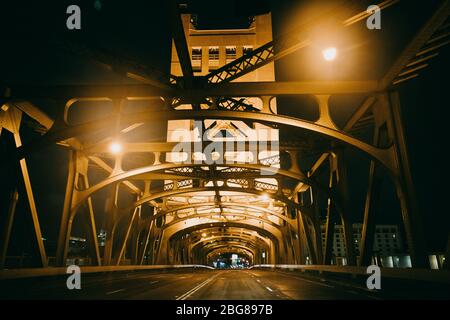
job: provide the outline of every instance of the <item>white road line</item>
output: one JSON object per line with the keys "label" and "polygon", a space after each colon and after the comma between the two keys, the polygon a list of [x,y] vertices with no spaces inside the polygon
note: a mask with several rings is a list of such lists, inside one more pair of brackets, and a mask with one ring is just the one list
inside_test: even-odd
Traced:
{"label": "white road line", "polygon": [[185,300],[200,289],[206,285],[210,282],[214,280],[219,274],[216,275],[206,280],[190,290],[185,293],[177,298],[175,299],[178,300]]}
{"label": "white road line", "polygon": [[260,282],[260,280],[258,279],[255,281]]}
{"label": "white road line", "polygon": [[329,287],[331,288],[335,288],[334,286],[324,283],[317,281],[308,280],[304,278],[300,277],[298,277],[290,275],[283,273],[280,274],[284,274],[286,276],[297,279],[303,281],[307,282],[321,286]]}
{"label": "white road line", "polygon": [[154,284],[160,282],[158,281],[151,281],[150,284]]}
{"label": "white road line", "polygon": [[265,288],[269,291],[272,292],[274,291],[269,287],[266,286]]}
{"label": "white road line", "polygon": [[347,291],[349,293],[357,295],[359,295],[359,293],[353,290],[344,290]]}
{"label": "white road line", "polygon": [[112,292],[107,292],[106,295],[108,295],[123,291],[125,291],[125,289],[118,289],[120,290],[110,291]]}

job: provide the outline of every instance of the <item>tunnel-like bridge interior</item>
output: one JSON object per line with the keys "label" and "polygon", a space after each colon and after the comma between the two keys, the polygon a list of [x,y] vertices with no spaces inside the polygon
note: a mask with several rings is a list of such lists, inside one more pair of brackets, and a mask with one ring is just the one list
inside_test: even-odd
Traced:
{"label": "tunnel-like bridge interior", "polygon": [[[448,42],[450,1],[429,4],[404,46],[376,60],[385,53],[388,37],[367,27],[366,21],[375,13],[409,9],[407,1],[382,1],[376,12],[368,10],[363,2],[345,1],[307,12],[310,17],[281,32],[274,32],[271,10],[259,10],[240,28],[209,29],[200,27],[194,12],[174,0],[168,6],[171,40],[170,71],[165,72],[73,38],[65,44],[69,50],[87,61],[99,63],[111,73],[126,79],[125,83],[74,84],[2,83],[0,94],[0,139],[8,152],[2,156],[1,167],[8,182],[9,205],[2,206],[3,222],[1,268],[34,267],[46,269],[76,264],[101,267],[190,265],[215,266],[221,258],[236,254],[246,267],[271,265],[325,267],[332,265],[364,267],[373,264],[399,264],[395,255],[403,249],[411,268],[430,269],[431,254],[426,245],[422,215],[418,206],[400,101],[402,85],[413,81],[440,59]],[[52,165],[56,171],[67,167],[64,196],[59,214],[50,219],[39,199],[54,177],[37,179],[36,155],[43,150],[59,150],[68,162],[62,167],[60,158]],[[384,258],[376,249],[377,218],[386,183],[396,204],[385,210],[396,211],[404,236],[404,249],[395,247],[396,253]],[[17,209],[29,213],[31,227],[26,240],[35,243],[33,257],[18,259],[8,253],[18,228],[13,228]],[[294,81],[280,80],[291,55],[297,58],[288,62],[299,71]],[[447,268],[450,260],[448,249],[445,253],[433,255],[437,268]],[[52,160],[50,151],[47,156],[39,156],[42,167]],[[364,67],[371,59],[378,61],[373,71]],[[354,211],[358,203],[362,203],[359,222]],[[396,20],[386,15],[386,26]],[[354,222],[362,223],[360,229],[355,229]]]}

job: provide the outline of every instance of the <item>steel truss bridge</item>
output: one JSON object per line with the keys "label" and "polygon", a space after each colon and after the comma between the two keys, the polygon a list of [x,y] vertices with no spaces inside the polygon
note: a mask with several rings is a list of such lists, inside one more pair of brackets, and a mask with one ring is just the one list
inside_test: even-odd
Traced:
{"label": "steel truss bridge", "polygon": [[[86,234],[93,266],[195,264],[208,264],[220,254],[230,252],[242,254],[253,264],[306,264],[307,257],[313,265],[331,265],[335,222],[343,225],[348,265],[371,265],[378,200],[383,176],[391,179],[396,188],[408,248],[414,268],[429,268],[420,213],[417,207],[401,113],[401,104],[396,87],[418,75],[421,70],[431,64],[439,49],[448,42],[450,2],[444,0],[390,67],[382,78],[368,81],[252,82],[231,82],[265,65],[309,45],[312,25],[326,24],[335,29],[343,29],[367,17],[367,13],[349,9],[316,21],[270,42],[202,77],[194,76],[178,8],[174,2],[172,10],[172,35],[184,76],[164,75],[147,66],[77,44],[70,47],[78,53],[109,66],[112,70],[141,83],[130,85],[7,85],[1,89],[0,132],[6,130],[14,135],[16,153],[2,156],[2,169],[19,162],[26,190],[24,194],[13,193],[8,211],[6,231],[2,234],[1,263],[4,267],[17,201],[23,197],[29,204],[41,267],[50,267],[43,240],[26,158],[35,151],[56,144],[68,151],[68,175],[54,266],[65,267],[74,222],[78,219],[86,220]],[[204,150],[210,141],[183,144],[187,161],[171,162],[166,157],[178,145],[172,142],[154,141],[149,137],[137,141],[121,143],[122,153],[110,152],[110,143],[146,125],[190,118],[200,122],[210,119],[242,121],[249,124],[259,123],[276,128],[295,130],[296,135],[290,143],[279,142],[279,156],[261,157],[248,141],[243,145],[255,161],[228,161],[224,154],[218,153],[218,160],[194,159],[194,150]],[[359,259],[354,251],[351,213],[348,208],[351,197],[347,183],[348,162],[344,155],[347,149],[356,150],[370,159],[370,165]],[[309,95],[316,99],[320,117],[313,121],[276,114],[271,111],[271,100],[277,96]],[[337,126],[329,111],[330,97],[343,94],[365,96],[364,100],[343,126]],[[75,124],[69,115],[85,102],[93,105],[107,103],[113,107],[99,119]],[[93,203],[102,191],[108,193],[105,209],[108,217],[106,242],[103,251],[98,244],[97,215]],[[57,116],[53,119],[32,102],[44,99],[63,101]],[[23,144],[19,128],[28,124],[41,134],[37,139]],[[307,152],[317,154],[315,163],[307,170],[299,168],[299,159]],[[326,200],[325,245],[322,247],[320,209]],[[149,107],[143,111],[129,112],[129,103],[140,103]],[[260,97],[263,108],[257,108],[242,98]],[[364,130],[373,134],[372,141],[364,140],[359,133]],[[316,178],[319,174],[328,176],[328,183],[324,184]],[[188,110],[175,109],[182,104],[193,106]],[[387,7],[394,1],[385,1],[380,6]]]}

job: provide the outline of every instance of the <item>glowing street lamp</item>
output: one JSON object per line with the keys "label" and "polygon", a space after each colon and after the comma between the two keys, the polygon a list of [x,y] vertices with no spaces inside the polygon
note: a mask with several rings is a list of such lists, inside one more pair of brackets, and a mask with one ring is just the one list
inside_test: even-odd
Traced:
{"label": "glowing street lamp", "polygon": [[114,154],[119,154],[122,150],[123,149],[122,145],[118,142],[112,142],[109,147],[110,152]]}
{"label": "glowing street lamp", "polygon": [[332,61],[336,58],[337,54],[337,49],[334,47],[328,47],[322,51],[323,58],[327,61]]}

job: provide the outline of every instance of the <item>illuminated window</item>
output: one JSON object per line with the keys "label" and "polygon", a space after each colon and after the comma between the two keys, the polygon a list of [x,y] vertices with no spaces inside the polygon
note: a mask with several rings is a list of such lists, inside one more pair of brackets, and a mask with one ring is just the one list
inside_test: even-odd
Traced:
{"label": "illuminated window", "polygon": [[192,50],[192,63],[193,71],[196,72],[201,72],[202,66],[202,48],[200,47],[193,47]]}
{"label": "illuminated window", "polygon": [[249,53],[253,51],[253,47],[251,46],[244,46],[243,49],[243,53],[244,55]]}
{"label": "illuminated window", "polygon": [[236,47],[234,46],[227,46],[226,49],[226,63],[230,63],[232,61],[236,59]]}
{"label": "illuminated window", "polygon": [[214,70],[218,68],[219,66],[219,47],[209,47],[209,70]]}

